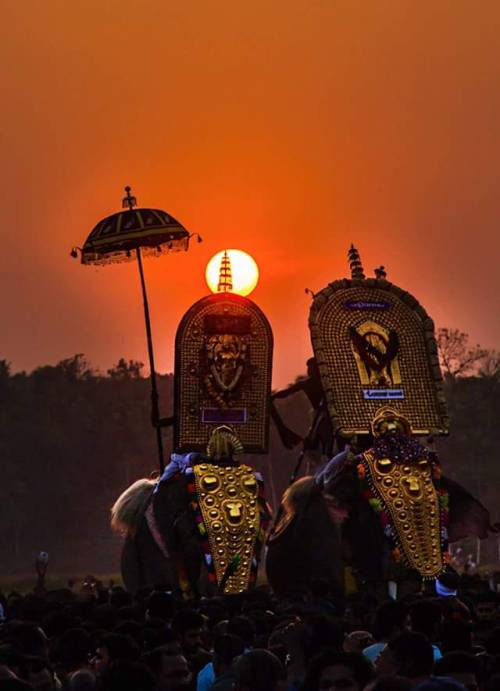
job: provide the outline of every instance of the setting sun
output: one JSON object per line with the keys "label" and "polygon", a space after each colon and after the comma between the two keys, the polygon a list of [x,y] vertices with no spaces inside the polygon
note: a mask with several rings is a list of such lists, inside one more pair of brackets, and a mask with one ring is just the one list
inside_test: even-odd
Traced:
{"label": "setting sun", "polygon": [[207,265],[205,275],[207,284],[211,291],[215,293],[220,292],[230,292],[245,296],[249,295],[255,288],[258,282],[259,276],[259,270],[255,261],[250,255],[243,251],[236,249],[228,249],[219,252],[211,258]]}

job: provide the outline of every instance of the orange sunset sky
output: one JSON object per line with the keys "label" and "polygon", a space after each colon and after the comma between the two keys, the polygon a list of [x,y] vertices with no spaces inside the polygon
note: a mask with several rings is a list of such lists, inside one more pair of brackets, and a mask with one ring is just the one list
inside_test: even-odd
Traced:
{"label": "orange sunset sky", "polygon": [[209,257],[226,246],[251,252],[261,268],[260,284],[252,296],[270,319],[275,335],[274,385],[283,386],[301,372],[311,351],[307,323],[310,300],[303,288],[317,290],[347,273],[346,250],[352,240],[359,248],[368,275],[381,263],[388,269],[388,278],[416,295],[440,326],[459,327],[487,348],[500,347],[499,291],[500,145],[500,3],[486,0],[299,0],[0,0],[3,28],[1,44],[1,224],[2,242],[0,358],[9,359],[14,370],[34,368],[82,352],[103,372],[122,356],[147,361],[142,309],[136,264],[86,268],[69,257],[71,245],[80,245],[99,218],[119,210],[124,186],[130,183],[141,205],[163,208],[205,239],[187,253],[146,262],[158,370],[172,371],[175,327],[188,306],[207,293],[203,272]]}

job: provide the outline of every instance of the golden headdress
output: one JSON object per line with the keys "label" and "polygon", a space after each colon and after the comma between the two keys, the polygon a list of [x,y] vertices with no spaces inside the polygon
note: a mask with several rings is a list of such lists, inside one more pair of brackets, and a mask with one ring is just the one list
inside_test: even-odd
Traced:
{"label": "golden headdress", "polygon": [[400,412],[388,406],[384,406],[378,410],[371,424],[371,430],[374,437],[390,432],[402,434],[408,437],[412,435],[412,431],[410,423]]}
{"label": "golden headdress", "polygon": [[207,455],[214,460],[220,460],[223,458],[231,458],[236,455],[244,453],[244,448],[242,443],[232,428],[226,425],[222,425],[214,429],[209,439],[207,446]]}

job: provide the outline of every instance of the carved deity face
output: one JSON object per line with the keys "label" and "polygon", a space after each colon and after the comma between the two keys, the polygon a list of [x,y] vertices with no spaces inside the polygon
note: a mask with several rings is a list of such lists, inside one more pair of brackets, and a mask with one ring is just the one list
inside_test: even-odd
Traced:
{"label": "carved deity face", "polygon": [[227,391],[233,389],[237,384],[242,372],[242,368],[245,360],[247,348],[244,337],[231,334],[219,334],[210,337],[206,345],[208,355],[210,364],[210,370],[214,378],[214,382],[221,391]]}

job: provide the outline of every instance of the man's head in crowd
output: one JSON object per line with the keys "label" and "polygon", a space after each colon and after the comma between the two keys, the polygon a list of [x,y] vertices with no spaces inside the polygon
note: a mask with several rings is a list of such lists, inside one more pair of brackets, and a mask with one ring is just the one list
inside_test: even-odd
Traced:
{"label": "man's head in crowd", "polygon": [[361,653],[367,647],[375,643],[375,640],[370,632],[362,630],[350,632],[344,639],[342,649],[343,647],[344,652],[357,652]]}
{"label": "man's head in crowd", "polygon": [[58,688],[53,669],[44,658],[32,658],[30,661],[30,667],[27,679],[28,683],[37,691],[54,691]]}
{"label": "man's head in crowd", "polygon": [[155,679],[153,675],[146,665],[137,662],[124,660],[118,660],[108,665],[102,672],[99,682],[98,688],[102,688],[106,691],[155,691]]}
{"label": "man's head in crowd", "polygon": [[246,648],[252,648],[255,644],[256,628],[254,622],[249,617],[240,615],[230,619],[227,626],[227,633],[238,637],[244,641]]}
{"label": "man's head in crowd", "polygon": [[434,672],[435,676],[450,677],[463,685],[467,691],[479,691],[480,687],[480,678],[481,668],[477,658],[470,654],[463,652],[452,652],[445,655],[435,663]]}
{"label": "man's head in crowd", "polygon": [[373,675],[372,665],[359,653],[349,653],[326,650],[312,660],[302,691],[362,691]]}
{"label": "man's head in crowd", "polygon": [[90,670],[82,669],[75,672],[68,677],[65,688],[68,691],[93,691],[96,689],[97,681],[95,675]]}
{"label": "man's head in crowd", "polygon": [[204,620],[202,615],[197,612],[190,610],[184,610],[175,615],[172,623],[172,627],[175,633],[179,636],[179,640],[184,653],[191,655],[203,649],[203,640]]}
{"label": "man's head in crowd", "polygon": [[306,660],[310,659],[323,649],[327,649],[341,650],[344,639],[344,625],[343,621],[329,615],[323,615],[319,614],[306,617],[302,630],[301,638],[300,642],[303,653]]}
{"label": "man's head in crowd", "polygon": [[476,595],[474,599],[475,601],[475,605],[476,613],[479,619],[485,621],[498,621],[500,614],[500,594],[489,591]]}
{"label": "man's head in crowd", "polygon": [[16,678],[16,676],[12,670],[6,665],[2,664],[0,664],[0,683],[5,680],[7,679],[11,679]]}
{"label": "man's head in crowd", "polygon": [[373,632],[374,636],[377,641],[386,641],[403,632],[405,628],[405,624],[407,617],[407,611],[405,606],[400,603],[391,600],[384,603],[376,610],[373,626]]}
{"label": "man's head in crowd", "polygon": [[79,669],[87,664],[89,655],[91,651],[91,641],[89,633],[81,628],[74,628],[66,631],[60,636],[56,643],[54,650],[54,660],[56,664],[56,668],[59,676],[64,676],[74,671]]}
{"label": "man's head in crowd", "polygon": [[215,638],[214,643],[214,649],[213,664],[216,678],[226,673],[230,670],[235,659],[244,653],[245,649],[245,642],[237,636],[229,634],[223,634]]}
{"label": "man's head in crowd", "polygon": [[93,662],[94,670],[99,674],[112,663],[119,661],[133,662],[137,660],[140,652],[138,647],[130,637],[112,633],[104,636],[99,643]]}
{"label": "man's head in crowd", "polygon": [[434,655],[432,645],[423,634],[414,632],[404,632],[391,640],[381,653],[376,662],[377,673],[388,675],[400,675],[415,681],[429,677],[432,671]]}
{"label": "man's head in crowd", "polygon": [[156,691],[181,691],[189,688],[192,676],[186,658],[180,652],[172,651],[167,648],[157,648],[145,656],[145,662],[155,678],[155,687]]}
{"label": "man's head in crowd", "polygon": [[159,620],[166,623],[171,623],[174,615],[174,601],[172,595],[163,591],[153,591],[148,599],[146,615],[146,620]]}
{"label": "man's head in crowd", "polygon": [[365,687],[364,691],[411,691],[414,687],[414,685],[410,679],[395,675],[396,676],[379,676],[377,677]]}
{"label": "man's head in crowd", "polygon": [[440,649],[443,654],[459,650],[466,652],[472,651],[472,627],[470,623],[462,620],[457,620],[451,619],[443,623],[441,628],[440,645]]}
{"label": "man's head in crowd", "polygon": [[282,687],[286,677],[284,669],[279,660],[275,655],[264,649],[256,649],[241,656],[235,661],[234,668],[235,682],[233,687],[235,691],[277,691]]}
{"label": "man's head in crowd", "polygon": [[47,658],[49,654],[49,642],[47,637],[43,630],[36,624],[25,621],[13,621],[8,623],[3,634],[3,638],[15,642],[21,652],[26,655],[30,655],[38,657]]}
{"label": "man's head in crowd", "polygon": [[431,677],[420,683],[412,687],[413,691],[464,691],[463,685],[449,677],[442,677],[434,676],[436,677]]}
{"label": "man's head in crowd", "polygon": [[432,642],[437,639],[443,616],[441,607],[438,602],[431,600],[423,600],[412,604],[409,614],[410,618],[410,626],[412,631],[422,633]]}

